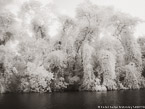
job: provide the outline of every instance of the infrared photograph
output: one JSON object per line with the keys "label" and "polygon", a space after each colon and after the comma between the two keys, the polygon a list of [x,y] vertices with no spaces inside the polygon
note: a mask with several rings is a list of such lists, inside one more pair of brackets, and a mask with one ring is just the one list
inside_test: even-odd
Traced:
{"label": "infrared photograph", "polygon": [[0,0],[0,109],[145,109],[145,0]]}

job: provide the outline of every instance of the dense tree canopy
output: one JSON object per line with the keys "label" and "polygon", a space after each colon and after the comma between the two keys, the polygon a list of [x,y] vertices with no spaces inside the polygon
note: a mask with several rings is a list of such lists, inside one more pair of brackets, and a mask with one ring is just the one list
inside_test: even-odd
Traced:
{"label": "dense tree canopy", "polygon": [[[47,4],[43,5],[37,1],[33,0],[28,2],[24,2],[16,15],[4,8],[0,11],[0,93],[9,92],[44,92],[59,91],[70,90],[103,91],[108,90],[131,89],[145,88],[145,75],[144,71],[145,67],[144,51],[145,39],[143,38],[136,39],[134,35],[134,29],[140,20],[129,15],[118,11],[110,7],[97,6],[88,1],[80,4],[76,10],[76,17],[74,18],[62,15],[56,15],[57,11],[53,10],[51,5]],[[59,22],[59,28],[57,34],[53,38],[50,34],[50,24],[56,20]]]}

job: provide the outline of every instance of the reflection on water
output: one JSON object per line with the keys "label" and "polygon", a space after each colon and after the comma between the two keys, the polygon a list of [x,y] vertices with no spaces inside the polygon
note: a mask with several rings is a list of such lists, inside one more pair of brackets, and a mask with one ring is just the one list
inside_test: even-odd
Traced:
{"label": "reflection on water", "polygon": [[128,90],[124,91],[118,91],[100,92],[73,92],[55,93],[48,93],[40,94],[36,93],[28,94],[1,94],[0,97],[0,109],[97,109],[98,106],[104,106],[102,105],[111,106],[122,106],[145,106],[145,90]]}

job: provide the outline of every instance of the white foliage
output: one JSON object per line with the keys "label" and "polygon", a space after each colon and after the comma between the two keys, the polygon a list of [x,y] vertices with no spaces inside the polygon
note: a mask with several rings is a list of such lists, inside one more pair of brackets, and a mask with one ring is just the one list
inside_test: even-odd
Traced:
{"label": "white foliage", "polygon": [[125,79],[123,83],[124,86],[130,89],[135,89],[133,88],[137,89],[136,88],[138,89],[139,87],[138,82],[139,82],[138,78],[139,74],[138,76],[137,71],[135,64],[136,63],[130,62],[129,64],[125,66],[126,70],[126,75]]}
{"label": "white foliage", "polygon": [[141,50],[138,43],[137,42],[137,41],[132,35],[130,32],[127,32],[123,33],[122,37],[124,49],[125,49],[125,59],[127,64],[130,62],[134,62],[135,63],[137,68],[138,68],[139,71],[141,71],[142,63],[142,57]]}
{"label": "white foliage", "polygon": [[64,51],[58,50],[56,51],[54,51],[48,54],[46,59],[45,60],[44,65],[46,69],[51,69],[57,67],[61,69],[62,68],[66,68],[66,66],[67,58],[66,53],[62,52]]}
{"label": "white foliage", "polygon": [[101,67],[101,72],[103,76],[102,79],[104,80],[102,81],[104,86],[106,86],[108,90],[115,90],[116,88],[116,84],[114,80],[116,78],[115,69],[116,59],[115,57],[110,51],[106,50],[100,50],[98,54],[98,61]]}
{"label": "white foliage", "polygon": [[92,90],[92,86],[93,88],[95,84],[94,78],[95,80],[95,77],[93,69],[93,61],[92,56],[94,52],[94,48],[92,46],[91,47],[88,42],[84,43],[82,52],[83,64],[84,73],[83,76],[83,82],[81,88],[80,86],[81,90]]}
{"label": "white foliage", "polygon": [[72,76],[74,77],[68,77],[69,81],[69,84],[74,84],[79,82],[80,80],[81,79],[77,76]]}
{"label": "white foliage", "polygon": [[116,62],[115,57],[112,53],[106,50],[101,50],[100,52],[99,50],[98,56],[98,60],[102,70],[104,74],[104,75],[108,76],[105,78],[115,79],[116,75],[115,74],[115,66]]}
{"label": "white foliage", "polygon": [[88,78],[93,79],[94,78],[93,71],[93,60],[92,56],[94,52],[94,48],[87,43],[89,42],[86,42],[83,47],[83,62],[84,72],[84,76],[88,76]]}
{"label": "white foliage", "polygon": [[26,75],[29,75],[29,81],[25,81],[25,79],[22,79],[21,82],[21,87],[22,89],[23,85],[25,86],[24,89],[26,86],[25,85],[30,85],[30,91],[35,92],[42,92],[51,91],[50,86],[51,82],[53,79],[53,74],[50,72],[46,71],[43,66],[37,66],[33,63],[28,63],[27,66],[27,70]]}

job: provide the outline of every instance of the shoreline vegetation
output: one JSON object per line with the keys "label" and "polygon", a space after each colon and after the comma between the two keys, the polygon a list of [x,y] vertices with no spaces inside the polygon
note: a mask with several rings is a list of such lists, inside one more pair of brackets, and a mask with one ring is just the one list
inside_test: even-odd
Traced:
{"label": "shoreline vegetation", "polygon": [[[10,93],[14,92],[19,93],[39,92],[42,93],[46,92],[77,91],[105,91],[116,90],[139,89],[145,88],[145,37],[140,37],[134,36],[134,31],[137,24],[142,22],[142,20],[131,16],[125,13],[120,12],[111,7],[98,6],[88,1],[81,3],[76,10],[76,17],[72,18],[64,15],[58,14],[51,4],[42,5],[38,1],[32,0],[23,3],[16,15],[10,11],[3,7],[0,11],[0,93]],[[51,21],[56,21],[58,24],[57,34],[53,37],[49,34]]]}

